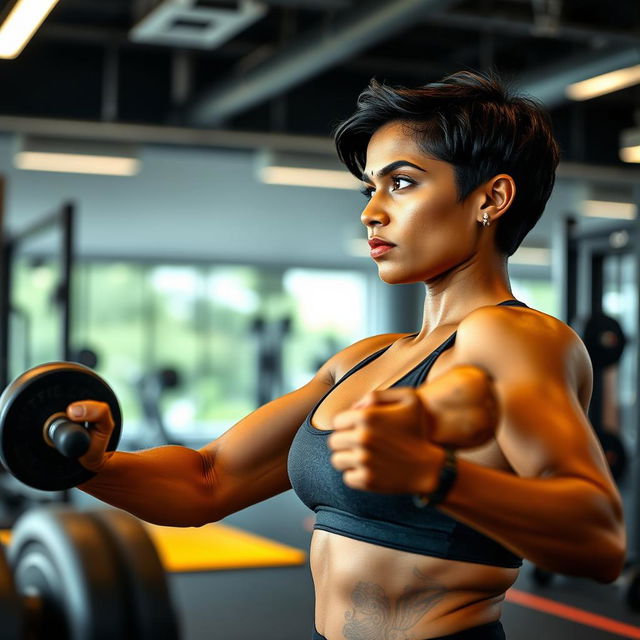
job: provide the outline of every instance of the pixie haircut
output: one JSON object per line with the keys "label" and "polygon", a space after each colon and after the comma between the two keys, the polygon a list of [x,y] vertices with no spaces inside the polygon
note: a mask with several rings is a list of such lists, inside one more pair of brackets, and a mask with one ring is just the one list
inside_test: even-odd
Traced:
{"label": "pixie haircut", "polygon": [[387,123],[397,121],[405,123],[415,134],[417,142],[426,155],[453,165],[459,203],[464,201],[478,186],[501,172],[510,175],[516,183],[516,196],[510,208],[497,222],[496,247],[503,255],[511,256],[541,216],[554,184],[556,167],[559,161],[559,148],[552,134],[550,118],[541,105],[531,97],[518,95],[505,85],[494,72],[485,74],[463,71],[445,77],[440,81],[413,89],[386,85],[374,79],[359,96],[355,113],[335,128],[334,135],[339,158],[359,180],[362,176],[366,162],[367,145],[374,132]]}

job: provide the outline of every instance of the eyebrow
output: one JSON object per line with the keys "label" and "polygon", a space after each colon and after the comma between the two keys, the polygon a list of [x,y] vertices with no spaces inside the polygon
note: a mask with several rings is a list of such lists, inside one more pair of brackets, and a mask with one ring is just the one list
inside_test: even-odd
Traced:
{"label": "eyebrow", "polygon": [[[378,177],[383,177],[396,169],[400,167],[408,166],[414,168],[423,172],[427,172],[425,169],[411,162],[404,160],[398,160],[387,165],[381,169],[378,173]],[[367,173],[363,173],[361,180],[364,182],[373,182]]]}

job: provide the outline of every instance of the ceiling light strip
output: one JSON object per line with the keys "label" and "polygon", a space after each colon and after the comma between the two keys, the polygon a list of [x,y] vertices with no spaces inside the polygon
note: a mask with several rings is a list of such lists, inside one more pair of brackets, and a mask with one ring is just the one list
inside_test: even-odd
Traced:
{"label": "ceiling light strip", "polygon": [[267,166],[260,169],[260,177],[263,183],[294,186],[319,187],[341,189],[356,189],[362,184],[346,171],[338,171],[323,169],[304,168],[277,166]]}
{"label": "ceiling light strip", "polygon": [[617,202],[594,200],[585,200],[584,205],[582,210],[582,214],[587,217],[614,219],[631,220],[636,218],[637,207],[634,203],[622,202]]}
{"label": "ceiling light strip", "polygon": [[613,71],[590,78],[586,80],[569,85],[566,89],[566,93],[567,97],[573,100],[580,101],[591,99],[602,95],[620,90],[640,83],[640,64]]}
{"label": "ceiling light strip", "polygon": [[132,158],[108,156],[95,156],[80,154],[48,153],[24,151],[16,154],[14,162],[17,168],[25,170],[71,173],[78,173],[99,175],[130,176],[137,174],[141,165],[138,159]]}
{"label": "ceiling light strip", "polygon": [[12,59],[18,56],[57,3],[59,0],[19,0],[0,27],[0,58]]}
{"label": "ceiling light strip", "polygon": [[624,147],[620,149],[619,154],[621,160],[628,163],[640,163],[640,145],[635,145],[637,146]]}

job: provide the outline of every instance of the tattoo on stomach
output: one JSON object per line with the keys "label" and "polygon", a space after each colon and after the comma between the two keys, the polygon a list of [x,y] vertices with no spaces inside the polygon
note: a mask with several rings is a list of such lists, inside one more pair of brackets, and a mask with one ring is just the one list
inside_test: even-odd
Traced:
{"label": "tattoo on stomach", "polygon": [[402,595],[395,600],[390,598],[379,584],[368,582],[359,582],[353,591],[351,597],[353,604],[352,610],[345,612],[346,625],[342,628],[345,640],[413,640],[410,631],[415,624],[445,596],[447,590],[444,586],[428,578],[415,567],[412,574],[421,582],[420,586],[406,586]]}

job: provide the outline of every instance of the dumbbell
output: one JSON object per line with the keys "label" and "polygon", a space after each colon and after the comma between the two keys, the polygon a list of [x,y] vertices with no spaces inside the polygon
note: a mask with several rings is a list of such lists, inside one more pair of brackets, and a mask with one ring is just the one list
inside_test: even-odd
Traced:
{"label": "dumbbell", "polygon": [[110,508],[80,513],[68,507],[34,509],[23,514],[15,524],[6,555],[0,550],[0,636],[5,640],[175,640],[179,637],[178,626],[164,571],[154,545],[141,522],[127,513]]}
{"label": "dumbbell", "polygon": [[105,402],[109,405],[115,425],[107,450],[112,451],[116,449],[120,438],[122,419],[118,401],[113,391],[106,382],[91,369],[80,364],[68,362],[52,362],[35,367],[22,374],[9,384],[0,397],[0,460],[11,474],[23,483],[40,490],[58,491],[71,488],[90,479],[94,474],[82,466],[77,460],[87,451],[90,442],[89,425],[76,423],[67,419],[66,412],[68,405],[74,402],[88,399]]}

